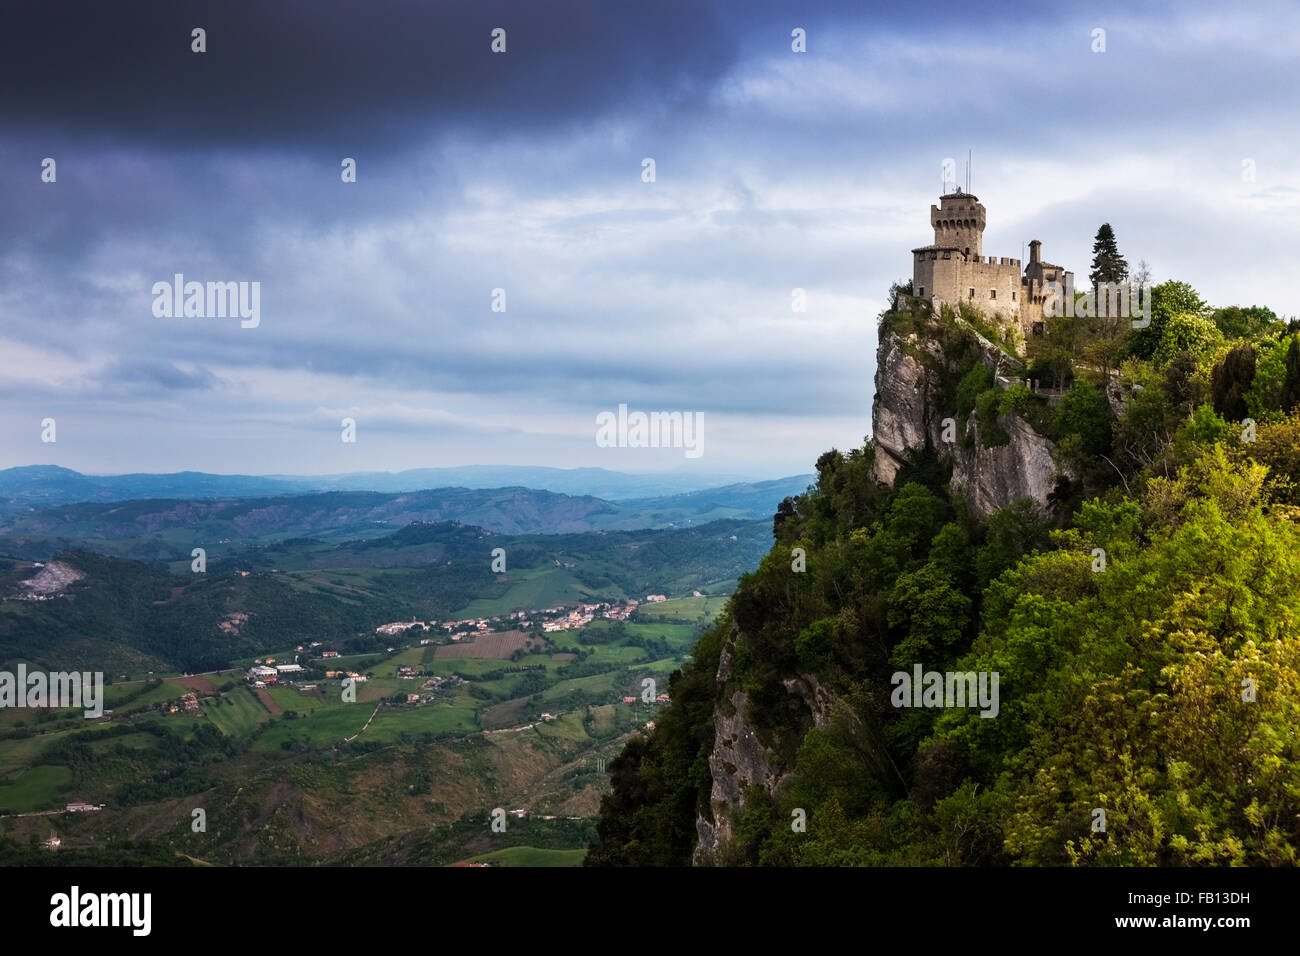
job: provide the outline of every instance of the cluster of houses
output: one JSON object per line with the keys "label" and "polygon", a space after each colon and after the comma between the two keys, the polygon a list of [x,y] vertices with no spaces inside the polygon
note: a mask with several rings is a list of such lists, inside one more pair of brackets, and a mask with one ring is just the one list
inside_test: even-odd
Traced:
{"label": "cluster of houses", "polygon": [[432,677],[422,685],[423,689],[431,690],[452,689],[457,688],[469,682],[456,675]]}
{"label": "cluster of houses", "polygon": [[[661,693],[656,696],[654,704],[666,704],[670,703],[670,696],[666,693]],[[623,696],[622,703],[626,705],[634,705],[641,699],[635,696]]]}
{"label": "cluster of houses", "polygon": [[[376,634],[390,636],[409,633],[413,628],[425,632],[442,630],[453,641],[457,641],[467,634],[479,634],[510,627],[523,629],[538,623],[546,633],[581,628],[597,617],[617,621],[627,621],[636,610],[641,602],[635,599],[624,601],[580,604],[573,608],[559,606],[535,610],[518,610],[506,615],[441,622],[416,620],[386,623],[376,628]],[[667,597],[661,594],[647,596],[646,603],[666,602]],[[425,645],[436,643],[436,638],[422,638],[419,643]]]}
{"label": "cluster of houses", "polygon": [[368,680],[367,676],[353,671],[337,670],[326,670],[324,676],[328,679],[351,679],[358,683],[363,683]]}
{"label": "cluster of houses", "polygon": [[640,602],[634,599],[625,602],[581,604],[566,613],[564,608],[548,609],[542,613],[558,615],[549,620],[543,619],[542,624],[543,631],[548,632],[576,629],[584,627],[597,617],[618,621],[627,621],[636,610]]}
{"label": "cluster of houses", "polygon": [[[441,630],[450,634],[453,640],[459,640],[465,633],[486,633],[492,631],[494,624],[503,624],[503,619],[497,616],[488,618],[475,618],[446,622],[430,621],[426,622],[413,619],[407,622],[394,622],[381,625],[376,628],[376,634],[387,636],[408,633],[412,628],[425,632]],[[434,639],[422,639],[420,643],[424,645],[434,643]],[[517,615],[509,615],[512,620]]]}
{"label": "cluster of houses", "polygon": [[166,710],[170,713],[178,713],[182,711],[187,714],[200,714],[200,708],[199,701],[196,693],[192,691],[180,697],[179,702],[168,704]]}
{"label": "cluster of houses", "polygon": [[[429,677],[420,687],[425,691],[438,691],[444,689],[454,689],[469,683],[457,675]],[[429,676],[422,673],[418,674],[410,667],[403,666],[398,668],[397,677],[403,679],[413,679]],[[416,705],[422,701],[421,693],[409,692],[404,695],[404,702],[409,705]],[[433,700],[433,696],[429,695],[422,699]],[[399,702],[403,699],[403,695],[396,695]]]}

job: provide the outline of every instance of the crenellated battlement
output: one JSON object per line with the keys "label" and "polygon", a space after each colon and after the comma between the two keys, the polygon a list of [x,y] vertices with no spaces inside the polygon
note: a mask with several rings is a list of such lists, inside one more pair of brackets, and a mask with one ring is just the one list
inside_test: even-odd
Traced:
{"label": "crenellated battlement", "polygon": [[1072,273],[1042,260],[1040,240],[1030,241],[1030,259],[1027,265],[1016,257],[983,256],[982,251],[982,234],[986,225],[986,210],[975,195],[958,190],[940,197],[940,204],[930,206],[930,219],[934,232],[934,244],[913,250],[914,260],[913,286],[917,296],[933,303],[954,306],[963,302],[977,307],[996,320],[1009,325],[1018,325],[1025,338],[1040,333],[1043,327],[1043,309],[1047,281],[1063,281]]}

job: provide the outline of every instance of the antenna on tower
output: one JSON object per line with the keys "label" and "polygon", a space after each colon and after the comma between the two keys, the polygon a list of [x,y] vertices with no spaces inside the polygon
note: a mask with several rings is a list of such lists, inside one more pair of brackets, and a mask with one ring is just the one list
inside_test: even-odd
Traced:
{"label": "antenna on tower", "polygon": [[969,195],[971,188],[971,170],[972,150],[968,148],[968,159],[966,171],[966,191]]}

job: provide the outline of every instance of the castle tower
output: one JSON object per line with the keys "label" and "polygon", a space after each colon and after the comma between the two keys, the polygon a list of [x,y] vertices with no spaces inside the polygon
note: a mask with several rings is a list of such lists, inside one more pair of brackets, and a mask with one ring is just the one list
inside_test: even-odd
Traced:
{"label": "castle tower", "polygon": [[934,246],[938,248],[954,249],[966,256],[982,256],[982,236],[985,226],[985,208],[973,194],[965,193],[958,187],[955,192],[940,197],[940,206],[931,206],[930,218],[934,233]]}
{"label": "castle tower", "polygon": [[937,309],[944,304],[956,309],[964,305],[977,308],[1000,326],[1023,328],[1024,292],[1020,259],[1005,257],[983,256],[982,236],[986,223],[985,208],[974,195],[958,190],[940,197],[940,205],[929,208],[935,240],[932,245],[913,249],[913,294]]}

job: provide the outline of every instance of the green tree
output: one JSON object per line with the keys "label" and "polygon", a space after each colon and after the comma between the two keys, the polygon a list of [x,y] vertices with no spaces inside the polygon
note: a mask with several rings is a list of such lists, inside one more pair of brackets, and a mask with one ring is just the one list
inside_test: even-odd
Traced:
{"label": "green tree", "polygon": [[1256,370],[1256,349],[1251,345],[1247,344],[1233,348],[1213,370],[1211,378],[1211,391],[1215,410],[1228,420],[1239,421],[1248,415],[1245,397],[1253,382]]}
{"label": "green tree", "polygon": [[1090,279],[1095,290],[1100,283],[1122,283],[1128,276],[1128,265],[1125,259],[1120,255],[1113,230],[1109,223],[1103,223],[1098,230],[1094,242],[1092,268]]}
{"label": "green tree", "polygon": [[1178,313],[1168,318],[1161,328],[1160,338],[1152,357],[1159,364],[1163,365],[1180,353],[1186,352],[1200,358],[1223,344],[1223,335],[1209,319],[1193,313]]}
{"label": "green tree", "polygon": [[1058,432],[1063,436],[1074,435],[1080,436],[1082,452],[1089,455],[1108,454],[1111,448],[1112,430],[1110,410],[1105,394],[1099,389],[1085,382],[1077,382],[1063,397],[1055,415]]}
{"label": "green tree", "polygon": [[1151,299],[1149,323],[1147,327],[1135,330],[1129,338],[1128,354],[1141,359],[1152,360],[1162,340],[1165,326],[1174,315],[1185,314],[1201,316],[1208,312],[1208,305],[1188,283],[1170,280],[1150,288]]}
{"label": "green tree", "polygon": [[1300,336],[1292,336],[1287,349],[1285,361],[1285,377],[1283,383],[1281,395],[1281,411],[1287,412],[1296,407],[1300,402]]}
{"label": "green tree", "polygon": [[1261,306],[1229,306],[1214,310],[1210,318],[1229,340],[1240,338],[1256,339],[1281,326],[1280,320],[1272,310]]}

